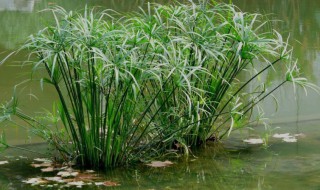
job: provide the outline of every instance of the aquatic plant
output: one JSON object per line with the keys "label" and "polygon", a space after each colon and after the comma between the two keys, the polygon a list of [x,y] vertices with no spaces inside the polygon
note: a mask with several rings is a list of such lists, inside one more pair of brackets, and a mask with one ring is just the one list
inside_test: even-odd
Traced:
{"label": "aquatic plant", "polygon": [[[46,72],[46,77],[41,78],[41,85],[48,84],[54,86],[60,101],[54,104],[53,112],[44,116],[32,117],[24,114],[18,107],[16,96],[1,108],[3,120],[11,120],[11,115],[17,116],[31,126],[36,134],[42,137],[58,151],[61,158],[65,160],[76,160],[80,166],[94,168],[108,168],[134,161],[143,160],[177,150],[181,150],[187,154],[190,146],[199,146],[209,140],[218,140],[235,129],[241,128],[249,122],[252,109],[287,81],[316,89],[304,79],[298,77],[298,69],[291,57],[291,50],[279,33],[267,27],[271,22],[263,22],[264,17],[257,14],[243,13],[232,5],[203,2],[198,4],[192,2],[188,4],[162,5],[149,5],[147,10],[123,16],[109,10],[98,12],[86,9],[83,14],[66,11],[58,6],[52,10],[56,22],[54,26],[49,26],[30,38],[22,48],[31,51],[30,57],[36,57],[36,61],[31,60],[34,72]],[[275,64],[285,64],[287,68],[283,81],[275,85],[270,85],[260,80],[257,87],[249,86],[266,72],[272,69]]]}

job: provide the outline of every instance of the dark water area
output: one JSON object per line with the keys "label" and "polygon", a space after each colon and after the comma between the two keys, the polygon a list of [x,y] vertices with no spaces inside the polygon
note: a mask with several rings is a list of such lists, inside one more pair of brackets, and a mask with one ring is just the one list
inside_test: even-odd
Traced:
{"label": "dark water area", "polygon": [[[269,118],[270,126],[266,127],[258,127],[254,130],[238,131],[232,134],[230,138],[223,141],[220,147],[209,145],[205,148],[195,152],[188,158],[170,159],[174,164],[165,168],[154,168],[141,164],[112,170],[99,174],[104,181],[115,181],[122,185],[114,187],[106,187],[91,185],[84,185],[81,189],[291,189],[320,189],[320,97],[310,89],[306,95],[303,89],[297,88],[295,94],[291,85],[286,85],[275,94],[279,104],[279,108],[276,112],[274,101],[270,99],[263,102],[265,117]],[[303,75],[316,84],[320,85],[320,3],[316,0],[234,0],[233,2],[243,11],[269,14],[270,19],[274,20],[274,28],[280,31],[285,36],[290,36],[289,42],[293,45],[293,53],[301,67]],[[63,0],[0,0],[0,61],[10,52],[20,47],[29,35],[35,33],[52,21],[51,14],[47,12],[38,12],[54,5],[58,5],[70,10],[84,9],[85,5],[114,9],[120,12],[137,11],[139,6],[144,6],[147,1],[135,0],[124,1],[114,0],[67,1]],[[17,149],[9,149],[0,154],[0,161],[8,161],[7,164],[0,165],[0,189],[59,189],[63,184],[49,184],[33,186],[21,182],[29,178],[55,176],[57,172],[43,173],[39,169],[29,166],[33,161],[41,155]],[[13,56],[4,64],[0,66],[0,102],[6,101],[12,96],[13,86],[30,78],[30,67],[21,67],[21,61],[26,60],[26,52],[22,52]],[[17,89],[23,103],[22,108],[31,114],[52,109],[52,104],[57,98],[53,90],[46,87],[44,91],[40,90],[38,80],[21,84]],[[46,144],[34,144],[42,141],[21,128],[8,124],[0,124],[0,133],[5,132],[9,143],[40,152],[48,151]],[[304,134],[297,138],[297,142],[286,142],[271,135],[276,133]],[[253,138],[262,138],[268,141],[267,145],[249,145],[241,140],[248,137]],[[276,83],[283,76],[273,76],[272,72],[266,75]],[[171,1],[164,0],[152,2],[167,3]],[[79,189],[76,187],[66,187],[62,189]]]}

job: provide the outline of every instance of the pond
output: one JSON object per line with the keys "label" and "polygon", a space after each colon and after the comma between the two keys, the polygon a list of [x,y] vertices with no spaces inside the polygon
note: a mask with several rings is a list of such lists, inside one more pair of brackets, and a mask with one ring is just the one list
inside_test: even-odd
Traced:
{"label": "pond", "polygon": [[[276,93],[279,104],[279,110],[275,109],[273,100],[264,101],[265,116],[270,118],[270,131],[281,134],[287,133],[299,135],[296,142],[285,142],[280,138],[268,137],[269,131],[265,132],[264,127],[258,127],[254,130],[233,133],[230,138],[223,141],[221,145],[209,145],[204,149],[195,152],[187,160],[183,158],[170,160],[174,163],[166,168],[154,168],[144,165],[139,165],[116,169],[103,174],[98,172],[99,180],[114,182],[120,186],[109,187],[93,185],[85,185],[82,189],[102,189],[106,188],[123,189],[320,189],[320,135],[320,97],[315,93],[308,90],[307,97],[302,89],[297,89],[297,95],[291,86],[287,85]],[[294,56],[298,58],[304,75],[316,84],[320,85],[320,5],[317,0],[258,0],[238,0],[234,3],[244,11],[270,14],[270,18],[283,21],[275,23],[275,28],[282,32],[285,36],[290,36],[290,42],[294,47]],[[91,6],[97,5],[102,7],[111,8],[121,12],[133,11],[144,5],[145,1],[140,0],[122,1],[114,1],[90,0],[75,3],[71,1],[55,0],[48,1],[28,0],[0,0],[0,22],[1,26],[0,35],[0,59],[4,58],[9,52],[15,50],[25,41],[26,37],[44,27],[50,20],[50,14],[39,11],[54,5],[58,5],[70,10],[82,9],[87,4]],[[0,154],[0,161],[9,161],[0,166],[0,189],[57,189],[63,185],[46,184],[42,186],[32,186],[21,182],[29,178],[42,177],[53,177],[57,172],[42,173],[39,168],[35,168],[29,165],[42,155],[18,149],[9,149]],[[5,64],[0,66],[0,102],[4,101],[11,97],[13,86],[25,80],[30,78],[29,67],[21,67],[20,61],[26,60],[26,54],[22,52],[11,57]],[[34,81],[23,91],[19,91],[24,108],[31,114],[46,109],[51,110],[51,102],[57,99],[52,89],[47,89],[43,92],[38,89],[39,82]],[[18,127],[0,125],[0,131],[5,133],[10,144],[37,151],[42,150],[47,152],[47,147],[37,138]],[[242,142],[242,138],[261,136],[268,138],[268,146],[249,145]],[[220,151],[218,146],[223,146],[225,151]],[[164,0],[158,3],[168,3],[169,1]],[[74,186],[68,189],[78,189]],[[278,80],[276,75],[273,80]]]}

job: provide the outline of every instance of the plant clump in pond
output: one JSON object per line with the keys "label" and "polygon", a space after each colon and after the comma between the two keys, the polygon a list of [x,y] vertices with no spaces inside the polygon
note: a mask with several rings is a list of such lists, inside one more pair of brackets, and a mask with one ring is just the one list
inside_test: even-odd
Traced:
{"label": "plant clump in pond", "polygon": [[[59,102],[54,104],[54,112],[44,116],[30,117],[18,109],[16,96],[1,107],[1,120],[11,120],[11,115],[17,116],[31,126],[37,134],[43,138],[59,152],[59,158],[66,161],[75,160],[77,164],[83,167],[104,169],[137,161],[144,161],[163,155],[175,149],[187,154],[190,148],[199,146],[209,140],[217,140],[244,126],[249,122],[252,109],[288,81],[305,86],[314,87],[303,78],[297,77],[299,73],[296,63],[291,57],[291,49],[278,32],[270,29],[269,22],[264,21],[265,17],[258,14],[243,13],[231,4],[201,2],[197,4],[190,1],[188,4],[160,5],[148,5],[148,10],[128,15],[120,15],[112,11],[95,12],[86,8],[83,13],[69,12],[59,7],[52,10],[56,22],[54,26],[49,26],[30,37],[28,42],[21,48],[31,51],[30,55],[38,57],[36,61],[32,61],[34,72],[46,72],[46,77],[41,78],[41,85],[52,85],[58,94]],[[269,72],[274,72],[273,67],[277,64],[284,64],[288,68],[281,83],[271,85],[260,78]],[[258,85],[254,86],[256,80],[260,80]],[[57,127],[62,123],[64,128]]]}

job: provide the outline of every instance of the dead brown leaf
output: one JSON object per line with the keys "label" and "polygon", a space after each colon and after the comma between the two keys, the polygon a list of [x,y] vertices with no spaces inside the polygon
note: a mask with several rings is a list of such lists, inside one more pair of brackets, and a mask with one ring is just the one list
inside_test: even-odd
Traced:
{"label": "dead brown leaf", "polygon": [[61,171],[56,174],[59,176],[64,177],[68,177],[72,176],[70,172],[66,171]]}
{"label": "dead brown leaf", "polygon": [[36,168],[43,167],[48,167],[52,166],[52,163],[44,162],[45,163],[37,164],[31,164],[31,166]]}
{"label": "dead brown leaf", "polygon": [[79,173],[76,177],[76,179],[86,181],[90,181],[99,179],[102,178],[96,175],[98,174],[88,173]]}
{"label": "dead brown leaf", "polygon": [[35,178],[30,178],[27,180],[23,180],[22,182],[33,185],[44,184],[44,183],[48,183],[48,181],[43,179],[39,177]]}
{"label": "dead brown leaf", "polygon": [[101,177],[97,176],[97,174],[88,173],[84,173],[74,172],[70,173],[65,171],[59,171],[57,175],[63,177],[65,182],[75,181],[79,181],[90,182],[101,179]]}
{"label": "dead brown leaf", "polygon": [[66,182],[60,177],[45,177],[44,179],[49,181],[62,183]]}
{"label": "dead brown leaf", "polygon": [[171,161],[165,160],[167,161],[153,161],[150,163],[145,165],[147,165],[151,167],[165,167],[169,166],[173,164]]}
{"label": "dead brown leaf", "polygon": [[116,186],[120,186],[120,184],[116,182],[110,181],[104,181],[103,184],[104,186],[111,187]]}
{"label": "dead brown leaf", "polygon": [[66,184],[75,186],[80,187],[86,184],[82,181],[71,181],[73,182],[69,182]]}
{"label": "dead brown leaf", "polygon": [[34,161],[42,162],[51,163],[51,160],[47,158],[35,158]]}

